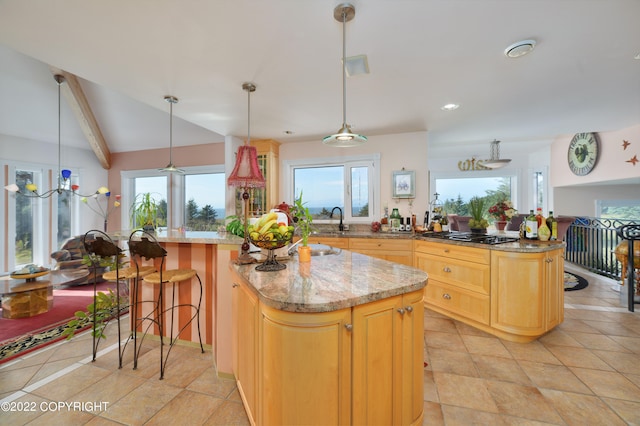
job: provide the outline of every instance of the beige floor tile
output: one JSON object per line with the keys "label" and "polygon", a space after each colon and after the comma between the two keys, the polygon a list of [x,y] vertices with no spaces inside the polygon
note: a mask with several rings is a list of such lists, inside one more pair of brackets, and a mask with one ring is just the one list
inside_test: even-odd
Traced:
{"label": "beige floor tile", "polygon": [[111,406],[101,415],[106,418],[126,424],[133,425],[141,425],[145,423],[181,392],[180,388],[164,384],[161,380],[149,379],[143,384],[132,391]]}
{"label": "beige floor tile", "polygon": [[447,318],[425,317],[424,325],[426,330],[443,332],[450,333],[458,333],[454,320]]}
{"label": "beige floor tile", "polygon": [[472,354],[472,358],[476,365],[478,371],[481,378],[487,379],[498,380],[526,385],[530,385],[533,383],[520,367],[516,360],[499,357]]}
{"label": "beige floor tile", "polygon": [[115,370],[95,384],[70,397],[68,401],[99,402],[107,402],[107,409],[129,393],[146,382],[146,378],[139,378],[133,377],[124,373],[120,370]]}
{"label": "beige floor tile", "polygon": [[445,426],[444,419],[440,404],[433,402],[425,401],[423,408],[423,420],[422,424],[426,426]]}
{"label": "beige floor tile", "polygon": [[571,367],[571,371],[592,390],[595,395],[602,397],[607,397],[631,401],[640,402],[640,388],[618,372],[595,370]]}
{"label": "beige floor tile", "polygon": [[512,357],[511,353],[505,348],[500,339],[493,337],[487,337],[467,335],[463,335],[462,339],[469,353],[473,354],[486,355],[511,359]]}
{"label": "beige floor tile", "polygon": [[0,370],[0,388],[3,392],[8,391],[16,391],[21,389],[29,383],[33,377],[40,369],[40,365],[33,365],[26,368],[9,370]]}
{"label": "beige floor tile", "polygon": [[467,351],[462,339],[457,333],[452,333],[435,331],[425,330],[425,341],[427,346],[433,348],[443,348],[452,351],[463,352]]}
{"label": "beige floor tile", "polygon": [[212,366],[212,362],[208,359],[188,356],[178,352],[174,353],[171,353],[166,367],[163,381],[167,383],[178,387],[185,388],[206,370]]}
{"label": "beige floor tile", "polygon": [[433,378],[433,371],[424,371],[423,388],[424,390],[423,395],[424,401],[439,403],[439,399],[437,387]]}
{"label": "beige floor tile", "polygon": [[640,387],[640,375],[637,375],[625,373],[624,376],[628,378],[629,380],[635,384]]}
{"label": "beige floor tile", "polygon": [[594,354],[591,350],[583,348],[547,345],[547,349],[566,366],[577,367],[581,367],[604,370],[612,370],[612,368],[600,358]]}
{"label": "beige floor tile", "polygon": [[[15,399],[15,404],[22,403],[23,410],[7,411],[3,410],[0,416],[0,423],[4,425],[10,425],[15,426],[20,425],[24,425],[34,420],[47,412],[42,409],[41,403],[47,404],[49,400],[30,394],[26,394],[19,398]],[[17,405],[13,407],[17,408]]]}
{"label": "beige floor tile", "polygon": [[538,341],[546,346],[550,345],[561,346],[578,347],[582,347],[582,345],[570,335],[570,334],[559,329],[555,329],[547,334],[539,338]]}
{"label": "beige floor tile", "polygon": [[70,411],[65,409],[57,411],[47,411],[28,424],[31,426],[48,426],[55,425],[76,426],[84,425],[92,419],[95,415],[80,411]]}
{"label": "beige floor tile", "polygon": [[451,405],[489,412],[498,413],[498,408],[495,403],[488,390],[486,380],[473,377],[462,376],[454,374],[434,372],[434,380],[437,385],[441,404],[443,405]]}
{"label": "beige floor tile", "polygon": [[90,387],[111,373],[106,370],[89,365],[84,365],[51,382],[46,384],[32,391],[34,394],[42,397],[59,401],[65,401],[79,392]]}
{"label": "beige floor tile", "polygon": [[573,426],[596,425],[605,425],[609,426],[622,425],[626,423],[610,408],[600,399],[596,396],[565,392],[547,389],[540,389],[540,391],[547,400],[549,404],[553,406],[567,424]]}
{"label": "beige floor tile", "polygon": [[621,373],[636,374],[640,374],[640,359],[638,354],[631,353],[609,352],[610,351],[593,350],[593,353],[599,357],[616,370]]}
{"label": "beige floor tile", "polygon": [[640,355],[640,337],[613,336],[612,335],[611,339],[633,352]]}
{"label": "beige floor tile", "polygon": [[235,380],[231,379],[219,378],[217,375],[214,367],[209,367],[204,371],[187,386],[187,389],[193,391],[207,394],[222,399],[226,399],[236,387]]}
{"label": "beige floor tile", "polygon": [[472,377],[480,377],[470,354],[466,353],[451,351],[437,348],[433,348],[429,350],[430,364],[434,372],[448,373]]}
{"label": "beige floor tile", "polygon": [[602,398],[604,402],[624,420],[627,424],[632,425],[640,425],[640,403],[636,402],[607,398]]}
{"label": "beige floor tile", "polygon": [[230,426],[242,426],[249,425],[250,423],[244,408],[241,403],[225,400],[203,425],[208,426],[219,425]]}
{"label": "beige floor tile", "polygon": [[565,320],[556,328],[564,332],[573,332],[596,333],[600,333],[598,330],[586,324],[584,321],[570,318],[565,318]]}
{"label": "beige floor tile", "polygon": [[483,425],[489,425],[496,426],[505,424],[502,419],[502,416],[496,413],[482,411],[456,406],[443,405],[442,408],[443,417],[446,425],[449,426]]}
{"label": "beige floor tile", "polygon": [[494,337],[494,336],[486,332],[466,324],[458,321],[456,321],[455,324],[458,331],[461,335],[467,335],[487,337]]}
{"label": "beige floor tile", "polygon": [[589,319],[585,319],[584,321],[586,324],[611,337],[615,336],[634,337],[640,337],[636,332],[630,329],[624,325],[620,323],[613,322],[607,321],[600,321]]}
{"label": "beige floor tile", "polygon": [[202,425],[219,407],[224,401],[212,396],[186,390],[184,390],[174,398],[153,416],[145,425],[151,426],[156,425],[165,425],[174,423],[178,418],[180,424],[189,425]]}
{"label": "beige floor tile", "polygon": [[563,365],[546,364],[527,361],[519,361],[520,366],[531,380],[535,386],[539,387],[585,394],[592,394],[592,391],[581,381],[577,377],[570,369]]}
{"label": "beige floor tile", "polygon": [[513,416],[521,417],[532,420],[558,424],[561,422],[561,418],[536,387],[498,381],[488,380],[487,387],[500,413]]}
{"label": "beige floor tile", "polygon": [[85,426],[121,426],[121,423],[110,420],[99,416],[94,416],[90,421],[85,424]]}
{"label": "beige floor tile", "polygon": [[519,343],[504,341],[502,341],[503,345],[507,348],[512,355],[514,359],[551,364],[556,364],[560,365],[561,363],[547,348],[538,341],[534,341],[527,343]]}
{"label": "beige floor tile", "polygon": [[611,338],[606,335],[571,331],[566,333],[569,335],[581,344],[584,348],[629,353],[631,351]]}

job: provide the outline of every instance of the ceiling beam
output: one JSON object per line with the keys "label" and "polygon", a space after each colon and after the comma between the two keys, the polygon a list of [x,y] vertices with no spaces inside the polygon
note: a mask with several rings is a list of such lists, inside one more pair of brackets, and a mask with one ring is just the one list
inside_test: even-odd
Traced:
{"label": "ceiling beam", "polygon": [[111,168],[111,154],[108,145],[105,140],[79,82],[75,75],[52,67],[51,70],[54,75],[61,74],[65,79],[67,84],[62,86],[62,91],[77,119],[80,126],[92,149],[103,168],[107,170]]}

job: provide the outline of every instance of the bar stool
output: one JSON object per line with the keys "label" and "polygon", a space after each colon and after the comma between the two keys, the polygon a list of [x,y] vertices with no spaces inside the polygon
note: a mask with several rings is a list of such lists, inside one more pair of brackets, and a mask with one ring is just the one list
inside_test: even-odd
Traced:
{"label": "bar stool", "polygon": [[[141,230],[136,230],[129,237],[129,250],[131,258],[136,265],[138,272],[136,276],[133,295],[134,299],[133,308],[134,331],[140,325],[143,330],[141,341],[137,344],[137,333],[134,333],[134,369],[137,369],[137,360],[142,343],[151,326],[156,325],[160,336],[160,379],[164,379],[164,372],[171,350],[182,332],[195,320],[197,324],[198,336],[202,354],[204,349],[201,337],[200,322],[200,310],[203,292],[202,282],[195,269],[181,269],[165,270],[165,261],[167,254],[166,250],[159,244],[153,235]],[[190,284],[192,277],[197,277],[200,287],[200,292],[197,304],[189,303],[176,303],[176,287],[183,283]],[[158,299],[147,301],[139,301],[139,284],[141,277],[143,282],[158,287]],[[174,335],[175,311],[182,307],[190,307],[193,312],[188,321]],[[159,262],[158,271],[142,277],[139,273],[143,259]],[[170,326],[169,345],[166,355],[164,354],[165,320],[165,313],[170,313],[171,317]],[[172,288],[171,306],[165,309],[164,290],[166,284],[171,284]],[[153,303],[153,307],[150,313],[141,318],[138,313],[138,307],[143,303]]]}
{"label": "bar stool", "polygon": [[[103,330],[114,316],[117,318],[118,338],[119,362],[119,368],[122,368],[123,352],[121,342],[120,314],[129,306],[121,300],[120,283],[119,270],[120,272],[120,263],[122,256],[122,251],[107,234],[99,230],[90,230],[82,237],[82,242],[89,258],[90,265],[93,269],[94,275],[94,293],[93,304],[91,308],[93,347],[92,361],[96,361],[97,349],[101,338],[104,337]],[[110,266],[114,268],[113,272],[116,283],[116,307],[108,306],[101,306],[98,299],[97,284],[98,267]],[[97,318],[103,324],[98,328]],[[103,317],[107,317],[106,321]]]}

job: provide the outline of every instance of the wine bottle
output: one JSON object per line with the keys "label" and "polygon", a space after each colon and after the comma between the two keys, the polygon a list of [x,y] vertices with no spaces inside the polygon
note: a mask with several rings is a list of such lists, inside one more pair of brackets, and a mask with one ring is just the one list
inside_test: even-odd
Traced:
{"label": "wine bottle", "polygon": [[551,233],[550,240],[557,240],[558,238],[557,220],[553,217],[553,211],[549,211],[549,215],[546,220],[547,227],[550,229]]}
{"label": "wine bottle", "polygon": [[545,220],[544,216],[542,214],[542,208],[540,207],[539,206],[536,210],[536,217],[538,229],[539,229],[542,224]]}
{"label": "wine bottle", "polygon": [[391,231],[396,231],[396,232],[400,230],[400,221],[401,217],[397,208],[393,208],[390,218],[390,225]]}
{"label": "wine bottle", "polygon": [[525,222],[525,239],[538,239],[537,229],[538,231],[538,223],[535,215],[533,209],[531,209],[529,216],[526,217]]}

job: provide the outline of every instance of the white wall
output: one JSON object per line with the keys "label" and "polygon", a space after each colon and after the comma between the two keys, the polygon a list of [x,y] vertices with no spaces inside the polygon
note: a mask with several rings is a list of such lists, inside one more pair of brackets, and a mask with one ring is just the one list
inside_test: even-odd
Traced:
{"label": "white wall", "polygon": [[[377,136],[368,136],[368,142],[362,146],[349,148],[337,148],[324,145],[321,140],[305,142],[282,144],[279,149],[280,169],[280,178],[279,198],[284,201],[291,202],[289,195],[284,193],[284,180],[287,172],[282,168],[283,161],[307,158],[321,158],[344,157],[377,153],[381,155],[380,186],[380,205],[382,209],[387,202],[389,209],[397,207],[404,218],[413,213],[419,218],[427,208],[429,197],[427,165],[427,132],[415,132]],[[416,198],[412,200],[404,199],[392,199],[392,172],[403,169],[408,170],[414,170],[416,174]],[[382,217],[383,210],[377,214]]]}

